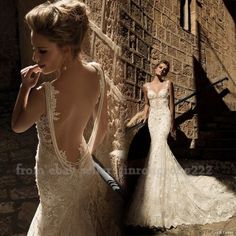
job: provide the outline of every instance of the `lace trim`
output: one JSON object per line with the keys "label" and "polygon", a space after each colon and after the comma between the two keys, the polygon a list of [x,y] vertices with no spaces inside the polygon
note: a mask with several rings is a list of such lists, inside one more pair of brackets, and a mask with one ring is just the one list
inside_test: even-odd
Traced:
{"label": "lace trim", "polygon": [[145,87],[150,90],[154,92],[154,93],[158,95],[160,92],[165,90],[168,89],[169,81],[170,80],[167,80],[165,86],[162,87],[164,88],[161,88],[158,92],[156,91],[152,88],[151,87],[149,83],[146,83]]}
{"label": "lace trim", "polygon": [[80,165],[86,158],[88,153],[89,153],[88,147],[82,146],[85,144],[80,144],[78,148],[78,152],[81,154],[82,154],[80,158],[73,162],[69,161],[68,161],[66,153],[66,151],[60,150],[58,149],[60,153],[60,157],[59,155],[58,158],[60,162],[64,167],[69,168],[75,168],[77,169]]}
{"label": "lace trim", "polygon": [[56,104],[57,100],[56,99],[56,95],[60,93],[58,90],[56,90],[54,86],[50,83],[51,99],[50,106],[51,104],[51,109],[53,116],[53,120],[59,120],[59,117],[57,117],[61,114],[58,112],[56,112]]}
{"label": "lace trim", "polygon": [[59,91],[55,89],[55,87],[50,83],[48,83],[48,88],[47,92],[48,94],[47,99],[49,100],[47,105],[48,107],[48,116],[50,131],[53,145],[59,161],[61,165],[65,168],[71,168],[78,169],[77,167],[85,160],[89,151],[88,147],[84,139],[82,141],[78,148],[79,153],[82,154],[81,157],[74,162],[68,161],[67,154],[66,156],[66,151],[62,150],[60,150],[57,144],[55,133],[54,122],[54,120],[59,120],[59,117],[60,113],[56,112],[56,108],[57,104],[56,94],[59,94]]}

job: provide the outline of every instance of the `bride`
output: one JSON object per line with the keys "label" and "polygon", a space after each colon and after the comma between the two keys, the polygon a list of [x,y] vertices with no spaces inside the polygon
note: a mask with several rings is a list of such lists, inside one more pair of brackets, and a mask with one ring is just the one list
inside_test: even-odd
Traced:
{"label": "bride", "polygon": [[[36,64],[22,69],[21,74],[22,82],[12,116],[12,129],[19,134],[30,128],[35,122],[38,131],[39,143],[36,156],[36,181],[39,194],[40,202],[29,229],[27,236],[85,236],[110,235],[109,230],[103,225],[106,217],[104,210],[105,201],[98,190],[98,181],[100,177],[94,169],[91,155],[103,140],[107,129],[107,115],[106,86],[103,72],[99,64],[94,62],[90,63],[83,62],[80,55],[83,40],[89,26],[86,5],[76,0],[62,0],[52,3],[48,1],[32,9],[25,17],[27,23],[31,31],[31,40],[33,48],[33,59]],[[85,127],[92,115],[94,119],[94,125],[90,140],[87,144],[83,135]],[[43,83],[40,87],[36,87],[40,74],[52,74],[57,75],[55,81]],[[118,227],[109,219],[114,235],[118,235]]]}
{"label": "bride", "polygon": [[[139,178],[126,218],[126,224],[132,226],[138,226],[150,228],[168,228],[175,227],[182,224],[203,224],[224,221],[233,216],[236,212],[236,197],[234,192],[232,192],[225,186],[213,177],[203,176],[190,176],[186,174],[173,155],[167,143],[167,139],[169,132],[175,139],[174,110],[174,93],[172,82],[164,79],[168,72],[170,66],[168,61],[163,60],[155,66],[155,76],[152,82],[143,85],[145,104],[144,110],[136,115],[135,119],[144,121],[148,118],[148,126],[151,138],[151,143],[149,153],[145,165],[145,171]],[[133,118],[130,122],[134,122]]]}

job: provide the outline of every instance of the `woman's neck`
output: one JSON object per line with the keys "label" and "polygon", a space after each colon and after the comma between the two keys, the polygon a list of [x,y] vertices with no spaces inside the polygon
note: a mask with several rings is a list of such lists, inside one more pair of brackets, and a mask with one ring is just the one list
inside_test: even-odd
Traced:
{"label": "woman's neck", "polygon": [[159,75],[155,75],[154,79],[152,79],[158,83],[162,83],[164,81],[163,77]]}
{"label": "woman's neck", "polygon": [[72,76],[77,69],[78,71],[78,68],[82,67],[83,63],[81,59],[79,58],[74,58],[76,59],[72,59],[58,71],[58,74],[57,79],[70,76],[71,78]]}

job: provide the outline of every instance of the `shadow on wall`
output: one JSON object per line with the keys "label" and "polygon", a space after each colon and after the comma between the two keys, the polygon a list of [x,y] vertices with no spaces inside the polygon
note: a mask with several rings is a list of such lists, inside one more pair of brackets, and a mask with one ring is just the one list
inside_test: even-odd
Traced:
{"label": "shadow on wall", "polygon": [[[196,93],[197,91],[196,100],[197,102],[196,111],[198,115],[198,124],[199,130],[204,129],[206,124],[211,121],[213,117],[230,111],[223,101],[222,99],[225,95],[227,92],[227,90],[219,94],[216,91],[214,87],[209,87],[211,84],[211,82],[207,77],[206,73],[202,67],[201,63],[194,57],[193,58],[193,69],[196,86]],[[203,92],[200,93],[200,91],[208,86],[209,88]]]}
{"label": "shadow on wall", "polygon": [[234,0],[223,0],[224,3],[228,11],[232,17],[235,23],[236,23],[236,9],[235,11],[236,7],[236,1]]}

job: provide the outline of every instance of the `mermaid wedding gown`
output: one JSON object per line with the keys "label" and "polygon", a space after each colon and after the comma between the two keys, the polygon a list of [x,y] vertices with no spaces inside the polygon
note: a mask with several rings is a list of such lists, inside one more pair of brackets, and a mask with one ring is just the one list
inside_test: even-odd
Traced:
{"label": "mermaid wedding gown", "polygon": [[147,82],[146,86],[150,107],[148,122],[148,126],[151,138],[151,144],[148,156],[145,165],[145,172],[140,176],[127,214],[126,223],[128,225],[139,226],[151,228],[162,227],[168,228],[183,224],[203,224],[222,221],[225,221],[236,213],[236,195],[225,186],[213,177],[203,176],[191,176],[186,174],[173,155],[167,143],[167,138],[169,133],[171,122],[171,116],[168,104],[169,90],[167,81],[165,87],[161,89],[157,94]]}
{"label": "mermaid wedding gown", "polygon": [[45,83],[45,90],[47,111],[47,115],[41,116],[40,120],[36,123],[38,132],[39,142],[36,158],[36,182],[38,189],[40,199],[40,203],[32,220],[27,236],[89,236],[106,235],[101,223],[102,213],[98,202],[97,180],[100,176],[95,172],[90,152],[92,148],[97,132],[103,102],[104,90],[104,75],[98,63],[91,63],[97,70],[100,74],[100,96],[97,117],[95,118],[93,130],[88,145],[84,139],[78,150],[79,161],[75,163],[68,162],[66,158],[66,153],[58,149],[54,127],[54,121],[60,119],[59,115],[56,111],[56,94],[60,92],[56,90],[50,82]]}

